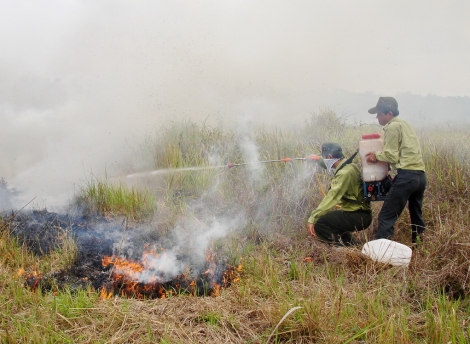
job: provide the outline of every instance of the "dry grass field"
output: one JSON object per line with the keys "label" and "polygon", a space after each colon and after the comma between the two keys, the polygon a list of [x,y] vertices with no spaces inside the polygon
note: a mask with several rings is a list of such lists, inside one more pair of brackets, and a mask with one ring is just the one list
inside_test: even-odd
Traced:
{"label": "dry grass field", "polygon": [[[423,242],[414,248],[411,263],[406,267],[389,266],[372,261],[361,254],[361,247],[334,248],[315,241],[304,230],[308,215],[321,200],[329,185],[330,176],[301,159],[288,162],[256,163],[262,161],[304,157],[318,153],[322,142],[339,142],[348,156],[355,152],[362,134],[383,131],[378,125],[349,124],[330,110],[312,116],[303,127],[294,130],[255,128],[248,132],[226,131],[193,123],[175,124],[164,128],[142,145],[142,154],[152,168],[148,171],[129,171],[134,176],[99,180],[92,178],[80,188],[67,214],[33,218],[27,208],[3,215],[0,220],[0,338],[2,343],[404,343],[470,343],[470,213],[469,209],[470,175],[470,128],[417,128],[425,159],[428,181],[423,210],[427,227]],[[406,210],[397,222],[395,241],[411,246],[409,217]],[[368,230],[356,234],[359,242],[364,243],[373,235],[381,202],[373,202],[374,221]],[[122,289],[131,284],[135,288],[163,288],[161,293],[123,293]],[[105,253],[113,256],[113,266],[94,266],[83,262],[100,262]],[[102,281],[128,274],[104,294]],[[154,282],[181,278],[172,285]],[[117,265],[117,258],[127,259],[125,268]],[[129,277],[130,262],[136,264],[133,277]],[[38,232],[34,236],[26,234],[32,227]],[[249,164],[227,168],[227,163],[242,164]],[[233,275],[223,275],[230,267]]]}

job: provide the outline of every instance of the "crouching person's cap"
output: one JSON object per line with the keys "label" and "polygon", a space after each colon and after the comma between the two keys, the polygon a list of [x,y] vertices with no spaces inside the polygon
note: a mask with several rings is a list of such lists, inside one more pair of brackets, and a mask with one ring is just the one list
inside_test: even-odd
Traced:
{"label": "crouching person's cap", "polygon": [[321,154],[324,158],[331,154],[334,158],[344,158],[344,157],[341,146],[339,144],[335,143],[324,143],[322,146],[322,150]]}

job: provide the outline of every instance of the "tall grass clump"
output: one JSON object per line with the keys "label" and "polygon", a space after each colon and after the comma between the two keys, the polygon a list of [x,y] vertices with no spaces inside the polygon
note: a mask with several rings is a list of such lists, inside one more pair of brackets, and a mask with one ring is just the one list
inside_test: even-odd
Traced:
{"label": "tall grass clump", "polygon": [[[147,145],[153,160],[153,167],[156,169],[182,169],[192,167],[203,167],[227,163],[227,148],[230,144],[231,140],[230,134],[224,133],[219,129],[211,127],[205,124],[200,125],[192,122],[182,122],[180,123],[174,123],[170,126],[166,126],[157,132],[154,136],[147,139]],[[208,169],[200,172],[186,171],[186,173],[176,173],[163,175],[167,191],[171,191],[175,194],[182,193],[196,192],[192,196],[199,195],[212,183],[212,179],[217,172]]]}
{"label": "tall grass clump", "polygon": [[149,218],[154,212],[155,198],[148,190],[138,190],[133,187],[128,187],[121,182],[113,183],[105,177],[102,181],[94,177],[85,184],[81,186],[75,198],[75,203],[87,212],[106,215],[117,216],[125,216],[131,219],[138,220]]}
{"label": "tall grass clump", "polygon": [[321,151],[321,145],[326,142],[334,142],[338,143],[342,146],[345,156],[350,156],[358,149],[359,141],[363,134],[377,133],[384,134],[381,126],[374,124],[348,123],[348,117],[344,115],[339,117],[332,109],[325,109],[317,113],[313,113],[311,117],[306,120],[301,132],[301,137],[307,138],[310,146],[315,147],[318,155]]}

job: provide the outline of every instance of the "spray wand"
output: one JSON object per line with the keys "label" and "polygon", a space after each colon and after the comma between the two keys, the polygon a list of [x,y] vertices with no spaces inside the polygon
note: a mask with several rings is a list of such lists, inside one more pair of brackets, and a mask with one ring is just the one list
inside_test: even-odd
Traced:
{"label": "spray wand", "polygon": [[250,164],[261,163],[286,162],[290,162],[296,160],[307,161],[312,162],[316,162],[320,160],[320,156],[312,154],[304,158],[285,158],[273,160],[269,160],[252,162],[239,163],[235,164],[233,163],[228,163],[226,167],[231,168],[237,166],[242,166]]}

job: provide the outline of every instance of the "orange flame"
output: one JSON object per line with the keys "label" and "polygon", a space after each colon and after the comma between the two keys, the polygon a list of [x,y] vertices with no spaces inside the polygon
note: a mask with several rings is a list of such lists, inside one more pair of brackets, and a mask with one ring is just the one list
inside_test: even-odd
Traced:
{"label": "orange flame", "polygon": [[[241,263],[237,268],[230,267],[225,270],[218,284],[215,280],[217,265],[215,261],[217,256],[212,252],[212,246],[207,252],[206,256],[207,270],[196,280],[190,279],[184,274],[177,276],[170,281],[164,282],[159,274],[164,269],[160,266],[156,268],[151,266],[160,255],[156,253],[156,249],[146,249],[144,252],[140,261],[135,261],[113,256],[104,256],[102,260],[102,266],[113,265],[110,275],[113,281],[101,287],[100,297],[104,299],[113,297],[116,292],[123,297],[146,298],[164,298],[172,294],[183,292],[193,296],[204,294],[214,296],[219,296],[222,288],[229,286],[230,284],[239,280],[238,274],[242,271]],[[162,251],[161,256],[164,257],[166,253]],[[145,275],[145,279],[141,277]]]}
{"label": "orange flame", "polygon": [[36,271],[30,272],[32,273],[27,273],[24,268],[20,268],[17,273],[18,277],[23,277],[25,281],[25,283],[33,292],[36,291],[42,278],[42,273]]}

